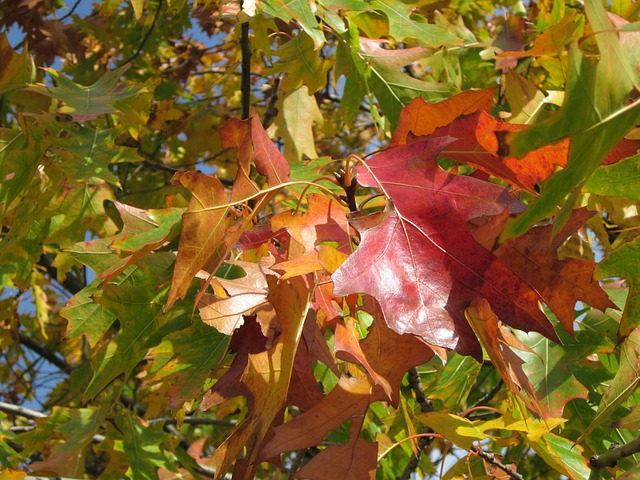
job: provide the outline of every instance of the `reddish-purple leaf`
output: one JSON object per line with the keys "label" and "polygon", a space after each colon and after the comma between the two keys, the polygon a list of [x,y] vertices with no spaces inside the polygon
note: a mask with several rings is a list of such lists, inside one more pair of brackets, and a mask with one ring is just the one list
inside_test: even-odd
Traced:
{"label": "reddish-purple leaf", "polygon": [[466,223],[473,218],[500,214],[509,207],[520,209],[520,204],[501,187],[475,178],[451,175],[436,165],[435,156],[452,141],[449,137],[417,142],[385,151],[357,169],[360,185],[380,188],[389,201],[385,211],[365,216],[361,213],[352,216],[352,224],[361,234],[361,245],[333,275],[336,296],[364,291],[379,301],[389,326],[398,333],[411,333],[422,337],[427,343],[480,357],[481,351],[479,344],[464,316],[464,309],[474,300],[485,298],[499,317],[506,323],[526,331],[537,331],[555,340],[556,335],[549,321],[539,308],[537,292],[503,263],[473,239]]}

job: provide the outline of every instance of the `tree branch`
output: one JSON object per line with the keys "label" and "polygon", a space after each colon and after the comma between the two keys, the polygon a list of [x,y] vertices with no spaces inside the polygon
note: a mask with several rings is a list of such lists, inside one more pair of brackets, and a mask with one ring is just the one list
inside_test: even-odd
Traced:
{"label": "tree branch", "polygon": [[31,419],[46,418],[48,415],[38,411],[34,410],[21,406],[0,401],[0,411],[27,418]]}
{"label": "tree branch", "polygon": [[504,383],[504,382],[501,378],[500,381],[485,395],[481,398],[474,404],[465,411],[471,410],[477,406],[486,405],[500,390]]}
{"label": "tree branch", "polygon": [[502,464],[499,460],[497,460],[494,454],[490,452],[486,452],[475,446],[472,446],[470,450],[482,458],[487,462],[499,468],[509,475],[512,480],[524,480],[524,477],[513,469],[512,465],[506,465]]}
{"label": "tree branch", "polygon": [[63,16],[59,19],[60,22],[64,21],[67,18],[71,16],[79,5],[81,1],[82,0],[76,0],[76,1],[69,11]]}
{"label": "tree branch", "polygon": [[39,355],[50,363],[57,367],[62,371],[66,373],[70,372],[74,368],[63,359],[59,357],[53,352],[48,349],[24,334],[19,332],[18,334],[20,343]]}
{"label": "tree branch", "polygon": [[590,458],[589,464],[592,469],[599,469],[616,466],[620,460],[636,453],[640,453],[640,435],[637,438],[623,445],[617,446],[600,455],[595,455]]}
{"label": "tree branch", "polygon": [[[68,272],[64,280],[60,283],[67,291],[73,295],[77,293],[85,287],[85,282],[70,272]],[[57,268],[53,266],[53,256],[48,254],[42,254],[37,264],[44,268],[46,272],[52,279],[57,281]]]}
{"label": "tree branch", "polygon": [[[433,411],[433,407],[430,401],[425,396],[417,368],[413,366],[408,373],[408,378],[409,384],[414,393],[423,413]],[[396,477],[396,480],[408,480],[418,466],[421,453],[433,442],[433,436],[424,436],[419,438],[417,445],[417,452],[412,454],[404,470],[400,475]],[[432,429],[426,426],[422,429],[422,433],[435,433]]]}
{"label": "tree branch", "polygon": [[241,70],[242,75],[241,80],[241,107],[242,105],[241,117],[244,121],[249,118],[251,91],[251,54],[249,40],[249,22],[244,22],[241,26],[241,53],[242,55]]}

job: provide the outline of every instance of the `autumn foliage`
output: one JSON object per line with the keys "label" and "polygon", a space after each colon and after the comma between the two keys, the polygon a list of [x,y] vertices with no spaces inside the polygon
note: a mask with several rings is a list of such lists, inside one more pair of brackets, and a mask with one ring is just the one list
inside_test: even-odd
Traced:
{"label": "autumn foliage", "polygon": [[235,478],[367,479],[400,478],[637,478],[640,474],[640,381],[639,238],[640,8],[636,2],[558,2],[440,2],[365,0],[185,2],[160,0],[64,5],[60,1],[11,2],[0,5],[0,189],[3,220],[0,241],[0,478]]}

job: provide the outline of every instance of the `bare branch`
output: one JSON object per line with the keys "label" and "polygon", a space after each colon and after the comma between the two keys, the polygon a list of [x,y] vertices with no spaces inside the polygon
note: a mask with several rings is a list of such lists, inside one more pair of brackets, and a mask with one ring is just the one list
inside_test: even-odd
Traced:
{"label": "bare branch", "polygon": [[265,129],[268,127],[276,113],[275,105],[278,99],[278,92],[280,84],[282,79],[282,75],[278,75],[275,79],[270,95],[262,122],[262,124]]}
{"label": "bare branch", "polygon": [[48,415],[38,411],[34,410],[21,406],[0,401],[0,411],[12,414],[31,419],[46,418]]}
{"label": "bare branch", "polygon": [[18,332],[20,343],[39,355],[58,368],[62,371],[66,373],[72,370],[72,366],[68,364],[65,360],[59,357],[49,349],[41,345],[29,337],[20,332]]}
{"label": "bare branch", "polygon": [[625,444],[611,448],[606,452],[600,455],[595,455],[590,458],[589,464],[592,469],[599,469],[616,466],[620,460],[636,453],[640,453],[640,435],[637,438]]}

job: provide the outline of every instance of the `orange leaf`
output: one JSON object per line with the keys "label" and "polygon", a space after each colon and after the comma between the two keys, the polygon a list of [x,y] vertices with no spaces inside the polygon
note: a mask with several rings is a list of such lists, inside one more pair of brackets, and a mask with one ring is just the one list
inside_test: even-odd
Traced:
{"label": "orange leaf", "polygon": [[402,145],[408,143],[411,137],[415,137],[431,135],[436,129],[447,125],[460,116],[471,114],[477,111],[490,111],[496,87],[480,90],[468,90],[436,104],[430,103],[419,97],[412,100],[401,112],[398,125],[393,135],[390,146]]}
{"label": "orange leaf", "polygon": [[260,455],[261,459],[267,459],[286,451],[290,451],[317,445],[322,442],[329,431],[337,428],[346,420],[355,415],[364,415],[369,405],[373,401],[372,394],[373,383],[368,375],[364,374],[360,376],[342,376],[338,383],[322,401],[305,412],[286,423],[275,428],[273,437],[263,448]]}
{"label": "orange leaf", "polygon": [[211,207],[218,207],[227,203],[227,196],[221,183],[217,178],[193,172],[177,172],[172,181],[174,184],[178,182],[193,193],[187,210],[183,215],[183,224],[179,247],[170,290],[168,294],[167,309],[171,307],[177,299],[183,298],[188,290],[195,275],[215,258],[226,257],[226,250],[220,253],[220,248],[228,234],[227,208],[212,210]]}
{"label": "orange leaf", "polygon": [[269,186],[273,186],[290,181],[290,172],[288,163],[282,154],[273,143],[264,129],[259,118],[255,114],[246,120],[232,119],[228,120],[220,130],[223,147],[228,148],[236,148],[238,152],[238,172],[234,182],[231,200],[236,201],[256,193],[260,190],[249,176],[251,162],[255,163],[258,173],[266,177]]}
{"label": "orange leaf", "polygon": [[[342,360],[357,364],[363,366],[371,376],[375,383],[383,388],[388,397],[391,398],[392,388],[388,381],[383,377],[377,373],[369,363],[368,360],[361,347],[359,335],[355,327],[355,321],[351,316],[345,319],[344,326],[340,321],[336,325],[334,343],[334,349],[336,353],[336,357]],[[378,323],[378,320],[373,323]]]}
{"label": "orange leaf", "polygon": [[308,194],[308,209],[303,215],[295,215],[292,210],[275,215],[271,220],[272,231],[276,232],[283,228],[287,230],[295,241],[307,252],[315,252],[315,247],[324,241],[337,242],[339,250],[346,254],[351,254],[349,224],[342,206],[327,196],[319,194]]}
{"label": "orange leaf", "polygon": [[512,351],[508,346],[524,347],[513,335],[508,328],[500,323],[486,300],[472,301],[470,308],[466,308],[465,315],[469,323],[480,339],[493,364],[509,389],[515,394],[521,397],[528,408],[537,415],[542,415],[543,410],[536,396],[535,390],[522,368],[523,360]]}

